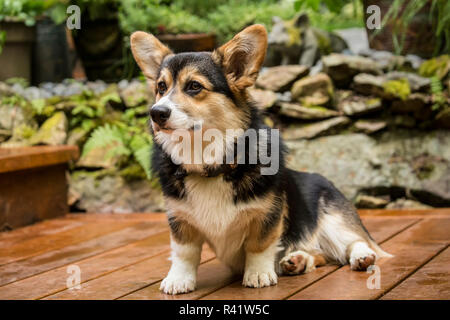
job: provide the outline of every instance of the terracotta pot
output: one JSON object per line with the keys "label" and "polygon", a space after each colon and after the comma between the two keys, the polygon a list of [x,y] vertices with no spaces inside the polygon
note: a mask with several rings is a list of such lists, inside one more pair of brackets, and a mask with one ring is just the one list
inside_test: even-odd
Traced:
{"label": "terracotta pot", "polygon": [[33,44],[35,40],[35,27],[27,27],[24,23],[18,22],[0,22],[0,31],[6,31],[6,40],[1,54],[0,55],[0,80],[5,80],[12,77],[20,77],[31,81],[32,51]]}
{"label": "terracotta pot", "polygon": [[[425,58],[430,58],[433,54],[437,43],[432,22],[429,18],[431,6],[430,0],[412,19],[403,32],[406,32],[404,46],[400,54],[415,54]],[[376,29],[371,30],[366,28],[369,39],[370,48],[380,50],[385,50],[395,52],[395,48],[392,37],[394,28],[401,18],[397,17],[393,17],[379,33],[374,36]],[[371,5],[376,5],[381,8],[381,21],[391,7],[392,0],[363,0],[365,17],[366,22],[368,18],[367,7]],[[410,0],[403,3],[399,12],[400,16]],[[434,17],[432,20],[437,21]]]}
{"label": "terracotta pot", "polygon": [[198,33],[188,33],[186,34],[175,34],[177,35],[170,34],[158,35],[157,38],[162,42],[169,46],[176,53],[180,52],[205,51],[211,51],[215,48],[216,42],[216,37],[214,34]]}

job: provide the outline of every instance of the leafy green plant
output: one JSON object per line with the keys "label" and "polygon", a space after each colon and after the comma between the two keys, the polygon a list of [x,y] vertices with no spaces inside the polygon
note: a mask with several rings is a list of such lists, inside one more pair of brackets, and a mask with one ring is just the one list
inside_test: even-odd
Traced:
{"label": "leafy green plant", "polygon": [[380,32],[385,27],[387,23],[394,22],[392,38],[396,54],[400,54],[404,48],[406,36],[406,31],[413,19],[427,4],[431,4],[429,15],[428,19],[433,23],[433,27],[437,42],[435,49],[435,55],[442,51],[442,52],[446,52],[450,51],[450,2],[446,0],[411,0],[407,2],[403,0],[393,0],[390,8],[382,20],[382,28],[375,32],[374,36]]}
{"label": "leafy green plant", "polygon": [[265,25],[269,30],[272,24],[272,16],[278,16],[284,19],[288,19],[293,17],[294,13],[292,9],[292,3],[286,2],[263,1],[257,2],[256,1],[230,1],[225,4],[219,6],[209,14],[207,18],[212,26],[212,29],[218,37],[218,41],[222,43],[230,39],[238,32],[247,26],[256,23],[260,23]]}
{"label": "leafy green plant", "polygon": [[432,110],[438,110],[445,107],[446,105],[448,108],[448,104],[446,104],[446,100],[444,95],[443,92],[444,91],[443,86],[441,80],[436,76],[434,76],[430,78],[431,81],[430,90],[432,94],[433,105],[432,106]]}
{"label": "leafy green plant", "polygon": [[36,22],[36,18],[50,12],[53,8],[58,7],[62,7],[66,1],[58,0],[43,0],[39,1],[33,0],[5,0],[0,2],[0,21],[8,19],[7,20],[24,22],[28,26],[33,26]]}
{"label": "leafy green plant", "polygon": [[151,177],[151,171],[150,167],[151,161],[151,153],[152,141],[149,134],[134,127],[134,128],[123,123],[119,124],[106,124],[95,129],[86,143],[85,143],[82,156],[85,156],[94,149],[99,148],[108,148],[105,158],[107,159],[118,156],[130,157],[139,164],[144,171],[149,180]]}
{"label": "leafy green plant", "polygon": [[119,9],[119,20],[122,29],[127,35],[136,30],[144,30],[155,34],[168,33],[187,33],[204,32],[209,29],[209,25],[207,21],[183,9],[177,2],[170,5],[165,5],[161,0],[122,0]]}

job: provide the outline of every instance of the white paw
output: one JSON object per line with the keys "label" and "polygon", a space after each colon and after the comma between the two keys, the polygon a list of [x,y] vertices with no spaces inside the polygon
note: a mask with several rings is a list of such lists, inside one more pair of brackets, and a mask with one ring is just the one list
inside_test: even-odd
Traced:
{"label": "white paw", "polygon": [[175,295],[176,294],[187,293],[192,291],[195,290],[196,285],[196,281],[194,278],[190,277],[178,277],[168,276],[161,282],[160,289],[160,290],[167,294],[171,294]]}
{"label": "white paw", "polygon": [[263,270],[246,270],[244,274],[243,281],[243,283],[242,281],[243,286],[255,288],[260,288],[269,286],[277,284],[277,276],[275,272],[276,271],[271,270],[267,271]]}
{"label": "white paw", "polygon": [[292,275],[311,272],[311,271],[315,270],[314,257],[304,251],[298,250],[287,255],[280,260],[280,265],[282,270],[284,274]]}
{"label": "white paw", "polygon": [[367,244],[362,242],[359,242],[354,245],[351,252],[349,260],[350,266],[352,270],[359,271],[365,271],[371,265],[375,264],[377,257],[376,253],[370,248],[369,248]]}

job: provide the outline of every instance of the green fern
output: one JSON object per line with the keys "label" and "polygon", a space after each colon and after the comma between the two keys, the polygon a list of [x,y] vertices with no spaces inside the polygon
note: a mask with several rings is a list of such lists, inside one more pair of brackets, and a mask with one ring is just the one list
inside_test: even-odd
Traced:
{"label": "green fern", "polygon": [[131,150],[127,147],[126,138],[122,131],[116,126],[108,124],[105,124],[104,126],[96,128],[93,132],[88,140],[84,146],[82,156],[84,156],[88,153],[95,148],[101,148],[108,147],[110,148],[106,154],[104,158],[108,159],[114,156],[119,156],[121,155],[128,156],[131,154]]}
{"label": "green fern", "polygon": [[437,76],[434,76],[430,78],[431,82],[430,86],[433,100],[432,110],[437,110],[441,108],[445,105],[445,98],[443,92],[443,86],[440,80]]}
{"label": "green fern", "polygon": [[131,141],[130,146],[132,150],[134,158],[144,170],[146,174],[148,179],[151,179],[152,175],[151,174],[151,152],[152,148],[151,141],[149,136],[146,137],[142,135],[135,135]]}
{"label": "green fern", "polygon": [[148,179],[152,179],[151,170],[151,155],[152,145],[150,135],[145,132],[141,132],[135,128],[129,127],[120,122],[114,125],[106,124],[95,129],[84,146],[82,156],[84,156],[94,149],[99,148],[107,148],[109,149],[105,155],[106,159],[116,156],[132,156],[135,161],[142,167]]}

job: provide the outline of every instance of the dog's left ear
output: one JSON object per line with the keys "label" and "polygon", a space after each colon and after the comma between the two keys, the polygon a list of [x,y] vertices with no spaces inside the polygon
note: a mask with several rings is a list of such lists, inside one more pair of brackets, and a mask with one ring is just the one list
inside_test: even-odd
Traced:
{"label": "dog's left ear", "polygon": [[265,57],[267,46],[267,32],[263,25],[253,25],[246,28],[235,36],[228,42],[213,52],[212,57],[217,64],[221,65],[223,69],[228,82],[232,89],[242,90],[254,84],[261,66]]}
{"label": "dog's left ear", "polygon": [[154,36],[145,32],[137,31],[132,34],[130,38],[131,48],[134,57],[137,63],[141,69],[144,75],[150,80],[154,82],[156,79],[159,68],[163,60],[167,55],[172,54],[171,50],[164,45]]}

